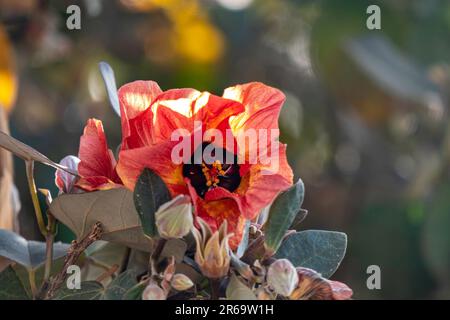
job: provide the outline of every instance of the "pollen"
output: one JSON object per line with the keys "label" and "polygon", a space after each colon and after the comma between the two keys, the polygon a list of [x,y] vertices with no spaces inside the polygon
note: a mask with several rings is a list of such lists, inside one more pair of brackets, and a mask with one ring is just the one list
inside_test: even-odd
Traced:
{"label": "pollen", "polygon": [[206,179],[206,186],[209,187],[216,187],[220,182],[220,176],[225,176],[226,172],[223,170],[221,162],[217,160],[209,166],[207,164],[203,163],[202,164],[202,172]]}

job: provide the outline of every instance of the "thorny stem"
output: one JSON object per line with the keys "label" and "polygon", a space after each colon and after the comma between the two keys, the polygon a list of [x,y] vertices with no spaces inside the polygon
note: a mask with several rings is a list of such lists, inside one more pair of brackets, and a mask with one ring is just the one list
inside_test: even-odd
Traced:
{"label": "thorny stem", "polygon": [[162,238],[160,238],[157,243],[156,247],[152,254],[150,255],[149,268],[149,276],[155,276],[158,274],[156,266],[158,260],[167,241],[166,239]]}
{"label": "thorny stem", "polygon": [[41,233],[45,238],[47,234],[47,231],[40,206],[37,194],[37,191],[34,179],[34,161],[30,160],[25,162],[26,166],[26,172],[29,189],[33,204],[36,216],[39,229]]}
{"label": "thorny stem", "polygon": [[78,241],[73,241],[66,257],[64,263],[63,267],[57,275],[51,279],[48,290],[44,296],[45,299],[51,299],[62,284],[65,280],[67,276],[67,269],[76,262],[79,257],[84,251],[90,245],[101,237],[103,231],[100,222],[97,222],[93,227],[89,234],[85,236],[82,240]]}

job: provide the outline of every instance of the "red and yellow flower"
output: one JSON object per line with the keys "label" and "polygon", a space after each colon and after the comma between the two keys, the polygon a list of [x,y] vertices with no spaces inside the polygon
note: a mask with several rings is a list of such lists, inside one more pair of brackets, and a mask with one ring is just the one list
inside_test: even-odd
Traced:
{"label": "red and yellow flower", "polygon": [[[264,207],[271,203],[278,194],[292,185],[293,175],[286,158],[286,146],[275,139],[269,139],[263,147],[267,150],[275,150],[279,165],[275,170],[260,159],[261,153],[257,153],[257,158],[250,162],[248,157],[255,145],[240,145],[243,141],[236,138],[247,129],[261,130],[278,129],[278,116],[285,98],[282,92],[274,88],[256,82],[236,86],[226,89],[222,97],[192,89],[174,89],[163,92],[154,81],[136,81],[122,86],[118,92],[121,110],[122,138],[117,164],[112,152],[108,149],[102,125],[99,120],[89,120],[81,138],[79,155],[80,161],[78,169],[81,178],[76,185],[88,191],[99,190],[117,187],[123,185],[133,191],[137,179],[144,168],[150,168],[162,178],[173,196],[184,194],[191,196],[195,209],[195,215],[206,221],[213,231],[217,230],[226,219],[229,233],[235,234],[230,238],[230,248],[236,248],[242,238],[243,228],[247,219],[254,219]],[[218,142],[204,136],[201,145],[193,148],[204,148],[212,143],[240,160],[232,164],[217,162],[211,163],[177,163],[172,160],[172,150],[180,141],[171,141],[173,131],[183,129],[192,140],[198,129],[204,132],[210,129],[218,130],[226,135],[226,131],[231,132],[236,144],[231,148],[223,143],[217,146]],[[201,123],[201,128],[196,127],[195,123]]]}

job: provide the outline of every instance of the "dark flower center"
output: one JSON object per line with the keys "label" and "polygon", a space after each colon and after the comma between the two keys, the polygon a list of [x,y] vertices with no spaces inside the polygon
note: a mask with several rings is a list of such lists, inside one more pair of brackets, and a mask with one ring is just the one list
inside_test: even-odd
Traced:
{"label": "dark flower center", "polygon": [[[183,165],[183,176],[190,179],[191,185],[195,188],[198,195],[203,198],[206,192],[211,189],[217,187],[221,187],[233,192],[239,186],[241,179],[239,172],[239,166],[237,163],[237,156],[224,149],[215,147],[211,153],[211,163],[207,163],[203,160],[201,164],[195,163],[195,152],[191,158],[191,163]],[[210,143],[203,143],[201,147],[202,155],[204,150]],[[233,159],[232,163],[223,163],[225,160]]]}

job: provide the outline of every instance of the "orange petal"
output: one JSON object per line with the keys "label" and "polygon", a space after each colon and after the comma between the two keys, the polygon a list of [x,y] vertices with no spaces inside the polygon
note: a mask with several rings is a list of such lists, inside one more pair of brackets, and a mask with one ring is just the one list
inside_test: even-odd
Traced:
{"label": "orange petal", "polygon": [[229,99],[237,101],[243,104],[245,108],[245,112],[235,117],[230,121],[230,125],[234,133],[250,128],[259,129],[278,129],[278,119],[280,110],[285,100],[285,95],[279,90],[258,82],[250,82],[252,83],[243,84],[228,88],[224,92],[223,97]]}
{"label": "orange petal", "polygon": [[[152,81],[140,81],[142,80],[128,83],[119,88],[118,93],[121,111],[122,130],[123,140],[127,138],[130,134],[129,121],[134,118],[149,107],[155,99],[162,91],[156,82]],[[126,146],[122,146],[123,149]]]}
{"label": "orange petal", "polygon": [[89,192],[101,190],[107,190],[115,188],[124,187],[120,184],[114,183],[114,182],[103,176],[95,176],[91,177],[87,177],[81,178],[77,181],[75,185],[80,188],[84,190]]}
{"label": "orange petal", "polygon": [[85,125],[84,133],[80,139],[79,156],[80,162],[78,166],[78,171],[81,177],[87,178],[90,177],[104,177],[112,181],[119,182],[115,169],[116,162],[112,153],[108,148],[106,139],[101,121],[96,119],[89,119],[86,126]]}
{"label": "orange petal", "polygon": [[200,122],[204,131],[211,128],[225,129],[229,127],[228,120],[230,116],[238,114],[244,110],[243,105],[238,102],[213,95],[207,92],[202,93],[193,89],[173,89],[162,93],[154,100],[151,107],[142,112],[133,119],[129,120],[128,129],[129,135],[126,139],[126,144],[125,149],[147,146],[169,140],[174,131],[181,129],[185,129],[189,132],[193,132],[196,121]]}
{"label": "orange petal", "polygon": [[163,179],[173,196],[183,193],[188,193],[184,183],[182,175],[182,165],[174,164],[171,158],[172,147],[179,142],[175,141],[166,141],[166,142],[151,146],[127,150],[122,150],[119,154],[119,159],[117,167],[118,174],[125,186],[131,190],[133,190],[137,179],[145,167],[151,169]]}
{"label": "orange petal", "polygon": [[242,196],[241,203],[243,215],[248,219],[252,219],[256,217],[262,209],[272,202],[280,192],[285,190],[291,186],[293,182],[293,173],[287,161],[286,154],[286,145],[279,143],[278,154],[278,168],[276,170],[269,165],[257,164],[251,166],[247,173],[242,179],[241,184],[236,193]]}
{"label": "orange petal", "polygon": [[[189,179],[185,179],[188,186],[189,192],[195,208],[195,215],[203,219],[210,227],[213,232],[219,228],[226,219],[227,223],[227,232],[233,234],[229,240],[230,249],[235,250],[239,245],[243,236],[246,219],[241,214],[237,197],[228,197],[224,196],[228,191],[222,188],[216,188],[208,192],[207,194],[212,191],[219,192],[223,191],[226,193],[211,195],[211,199],[203,199],[197,195],[196,191],[190,184]],[[216,198],[218,200],[210,200]]]}

